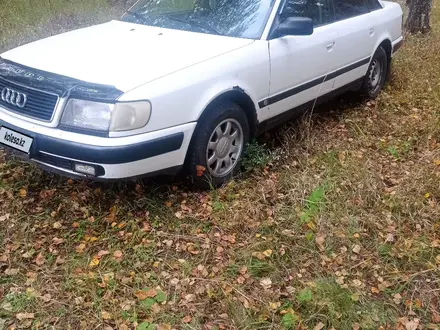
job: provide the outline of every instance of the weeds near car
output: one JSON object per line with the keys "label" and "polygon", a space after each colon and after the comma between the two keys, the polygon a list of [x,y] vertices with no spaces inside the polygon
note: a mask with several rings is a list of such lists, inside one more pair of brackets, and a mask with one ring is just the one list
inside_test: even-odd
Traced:
{"label": "weeds near car", "polygon": [[246,151],[241,161],[242,168],[246,171],[250,171],[256,169],[261,169],[267,165],[271,160],[271,156],[270,152],[266,146],[266,145],[258,143],[257,141],[251,141],[246,147]]}

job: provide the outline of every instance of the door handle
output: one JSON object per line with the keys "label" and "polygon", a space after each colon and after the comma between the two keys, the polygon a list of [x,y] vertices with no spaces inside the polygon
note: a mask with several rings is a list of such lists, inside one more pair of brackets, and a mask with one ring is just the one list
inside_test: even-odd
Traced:
{"label": "door handle", "polygon": [[326,46],[327,50],[330,51],[332,50],[335,44],[335,41],[331,41],[333,42],[329,42]]}
{"label": "door handle", "polygon": [[375,32],[375,28],[370,28],[369,32],[370,36],[373,36]]}

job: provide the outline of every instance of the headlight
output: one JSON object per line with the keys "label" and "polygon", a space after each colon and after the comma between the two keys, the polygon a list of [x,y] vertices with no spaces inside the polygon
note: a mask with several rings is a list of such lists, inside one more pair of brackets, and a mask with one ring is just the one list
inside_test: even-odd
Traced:
{"label": "headlight", "polygon": [[75,99],[70,99],[67,104],[61,120],[61,124],[69,127],[87,129],[101,131],[108,131],[110,126],[111,114],[115,104],[102,103]]}
{"label": "headlight", "polygon": [[70,99],[67,104],[61,120],[62,125],[75,128],[95,130],[98,131],[125,131],[137,129],[144,127],[149,121],[151,114],[151,105],[148,101],[132,102],[125,102],[113,104],[96,102],[76,99]]}

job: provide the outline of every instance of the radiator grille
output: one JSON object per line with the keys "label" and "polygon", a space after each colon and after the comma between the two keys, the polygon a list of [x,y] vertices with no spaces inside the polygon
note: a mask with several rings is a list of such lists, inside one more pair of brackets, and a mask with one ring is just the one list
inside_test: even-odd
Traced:
{"label": "radiator grille", "polygon": [[22,108],[12,105],[5,101],[0,97],[0,106],[2,106],[9,110],[25,116],[45,121],[50,121],[51,119],[58,101],[58,96],[18,85],[11,82],[0,79],[0,94],[6,87],[20,93],[26,94],[27,98],[27,101],[24,107]]}

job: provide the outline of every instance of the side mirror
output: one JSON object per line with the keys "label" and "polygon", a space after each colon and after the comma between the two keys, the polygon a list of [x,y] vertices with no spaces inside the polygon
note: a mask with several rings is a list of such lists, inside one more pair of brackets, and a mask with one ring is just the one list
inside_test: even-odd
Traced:
{"label": "side mirror", "polygon": [[287,17],[284,21],[280,23],[277,29],[277,33],[278,37],[287,36],[305,36],[312,35],[314,30],[314,25],[313,20],[309,18],[299,17]]}

